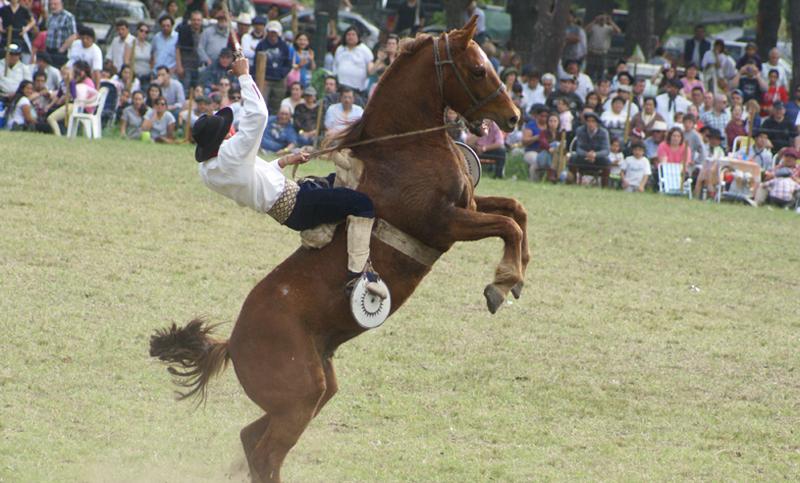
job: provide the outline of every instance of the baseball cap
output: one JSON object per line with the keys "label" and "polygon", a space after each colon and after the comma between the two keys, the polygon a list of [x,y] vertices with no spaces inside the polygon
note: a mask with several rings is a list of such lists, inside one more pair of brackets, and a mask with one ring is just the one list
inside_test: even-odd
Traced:
{"label": "baseball cap", "polygon": [[11,43],[8,49],[8,53],[11,55],[21,55],[22,51],[21,47],[17,44],[15,43]]}
{"label": "baseball cap", "polygon": [[309,86],[304,89],[303,94],[304,96],[308,95],[312,96],[316,96],[318,94],[317,93],[316,89],[312,86]]}
{"label": "baseball cap", "polygon": [[663,121],[654,121],[652,126],[651,131],[665,131],[667,130],[667,126],[665,122]]}
{"label": "baseball cap", "polygon": [[266,28],[267,32],[274,32],[278,34],[278,35],[282,35],[283,31],[282,26],[279,21],[273,20],[268,22]]}
{"label": "baseball cap", "polygon": [[778,100],[779,101],[775,101],[772,106],[774,110],[775,109],[784,109],[785,107],[785,106],[782,101]]}
{"label": "baseball cap", "polygon": [[261,16],[256,16],[252,21],[252,25],[266,25],[267,21],[265,17]]}
{"label": "baseball cap", "polygon": [[796,149],[792,148],[788,148],[784,150],[783,154],[784,158],[786,156],[794,157],[796,159],[800,158],[800,154]]}

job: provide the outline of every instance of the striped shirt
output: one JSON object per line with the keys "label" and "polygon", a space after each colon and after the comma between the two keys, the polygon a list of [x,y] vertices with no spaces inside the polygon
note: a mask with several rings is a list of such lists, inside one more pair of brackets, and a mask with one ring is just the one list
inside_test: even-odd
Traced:
{"label": "striped shirt", "polygon": [[59,49],[66,39],[77,32],[76,24],[74,16],[69,12],[65,10],[61,10],[60,12],[51,14],[48,19],[47,26],[46,47],[49,49]]}

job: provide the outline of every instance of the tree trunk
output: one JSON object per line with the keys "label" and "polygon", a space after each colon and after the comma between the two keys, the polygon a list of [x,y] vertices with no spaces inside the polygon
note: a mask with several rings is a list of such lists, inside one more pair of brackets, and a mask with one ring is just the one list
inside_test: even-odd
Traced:
{"label": "tree trunk", "polygon": [[[655,16],[654,25],[654,33],[658,38],[663,39],[668,29],[670,28],[680,12],[680,2],[677,2],[665,0],[654,0],[654,10],[659,14]],[[630,20],[628,24],[630,26]]]}
{"label": "tree trunk", "polygon": [[732,12],[736,12],[745,13],[746,11],[747,4],[747,0],[733,0],[731,6],[731,10]]}
{"label": "tree trunk", "polygon": [[532,52],[533,46],[531,40],[535,34],[536,18],[537,18],[536,3],[534,0],[509,0],[507,7],[507,11],[511,18],[511,34],[510,38],[511,48],[516,52],[520,54],[523,60],[523,64],[529,64],[532,60]]}
{"label": "tree trunk", "polygon": [[792,70],[793,74],[792,79],[792,88],[789,92],[794,93],[800,83],[800,0],[789,0],[788,4],[789,12],[789,24],[791,29],[792,49]]}
{"label": "tree trunk", "polygon": [[451,29],[463,27],[464,23],[464,16],[467,4],[469,3],[469,0],[443,0],[442,3],[444,7],[447,29]]}
{"label": "tree trunk", "polygon": [[522,61],[528,63],[541,72],[548,72],[555,73],[564,46],[565,30],[568,20],[571,0],[535,0],[537,15],[533,30],[533,34],[530,38],[530,47],[531,57]]}
{"label": "tree trunk", "polygon": [[586,25],[599,15],[602,14],[607,14],[611,15],[618,2],[614,0],[597,0],[593,1],[587,2],[585,13],[583,20],[583,25]]}
{"label": "tree trunk", "polygon": [[640,0],[635,2],[631,2],[630,6],[625,39],[626,43],[625,49],[627,55],[631,55],[637,45],[641,47],[643,53],[646,61],[652,55],[655,48],[654,36],[655,32],[655,9],[654,0]]}
{"label": "tree trunk", "polygon": [[321,67],[324,63],[325,55],[327,51],[328,30],[331,20],[335,26],[338,16],[338,10],[339,0],[316,0],[315,7],[316,30],[312,45],[317,63]]}
{"label": "tree trunk", "polygon": [[778,31],[780,25],[781,15],[782,0],[759,0],[758,7],[756,34],[756,43],[758,47],[758,53],[762,59],[767,59],[770,48],[776,47]]}

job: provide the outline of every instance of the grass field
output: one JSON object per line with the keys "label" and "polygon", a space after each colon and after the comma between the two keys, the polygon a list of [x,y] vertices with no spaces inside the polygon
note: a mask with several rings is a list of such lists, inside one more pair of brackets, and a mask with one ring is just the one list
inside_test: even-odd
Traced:
{"label": "grass field", "polygon": [[[485,179],[477,192],[517,196],[529,210],[532,260],[523,297],[490,317],[481,294],[501,253],[499,240],[457,245],[436,266],[409,302],[382,327],[340,347],[336,359],[341,391],[311,425],[285,464],[284,478],[291,482],[615,480],[800,480],[800,312],[796,301],[800,271],[800,216],[790,212],[589,189]],[[238,430],[259,415],[230,370],[212,383],[207,405],[195,412],[191,404],[175,402],[167,372],[147,356],[151,330],[203,314],[213,321],[233,321],[249,289],[299,244],[296,234],[207,190],[199,180],[189,148],[107,140],[88,143],[35,135],[0,133],[0,348],[0,481],[29,482],[90,481],[242,481],[245,477]],[[318,161],[305,168],[323,174],[328,166]]]}

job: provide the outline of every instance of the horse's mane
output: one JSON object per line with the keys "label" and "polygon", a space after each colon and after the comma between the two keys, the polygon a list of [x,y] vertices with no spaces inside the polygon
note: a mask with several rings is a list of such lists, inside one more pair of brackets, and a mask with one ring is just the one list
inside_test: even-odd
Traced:
{"label": "horse's mane", "polygon": [[[398,56],[380,78],[375,88],[377,90],[380,88],[385,78],[398,68],[396,65],[404,62],[418,52],[432,37],[430,34],[424,34],[420,33],[413,38],[408,37],[401,40],[399,46],[399,52]],[[370,107],[368,103],[361,118],[354,122],[338,134],[328,141],[328,145],[341,145],[353,143],[362,140],[363,132],[365,125],[366,114]]]}

